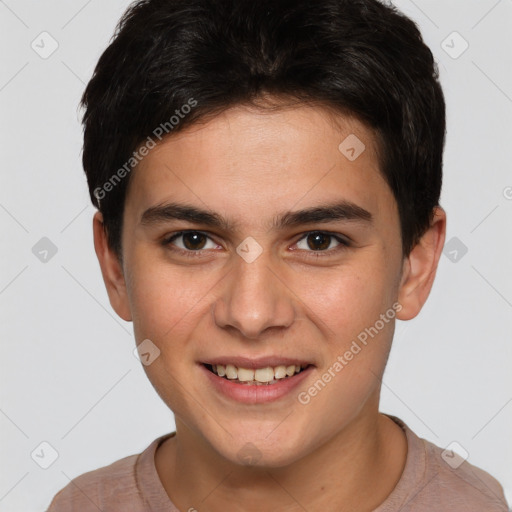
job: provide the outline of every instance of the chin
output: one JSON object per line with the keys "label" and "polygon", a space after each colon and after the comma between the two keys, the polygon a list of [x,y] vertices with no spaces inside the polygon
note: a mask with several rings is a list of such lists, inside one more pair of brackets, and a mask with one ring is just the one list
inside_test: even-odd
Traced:
{"label": "chin", "polygon": [[213,445],[214,449],[224,458],[235,464],[248,467],[271,468],[276,468],[288,466],[305,456],[308,452],[308,448],[303,439],[299,439],[297,434],[292,438],[281,435],[267,435],[253,436],[250,438],[245,434],[238,437],[233,433],[233,437],[227,437],[224,442],[217,446]]}

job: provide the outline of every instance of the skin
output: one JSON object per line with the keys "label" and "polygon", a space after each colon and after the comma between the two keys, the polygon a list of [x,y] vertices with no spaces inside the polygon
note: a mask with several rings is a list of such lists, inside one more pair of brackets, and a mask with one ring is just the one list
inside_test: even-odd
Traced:
{"label": "skin", "polygon": [[[359,335],[397,302],[402,306],[396,318],[407,320],[416,317],[430,292],[445,237],[446,215],[437,207],[431,226],[407,258],[403,256],[397,202],[379,170],[373,131],[355,119],[331,113],[320,107],[301,105],[271,111],[239,106],[167,138],[147,155],[132,173],[124,212],[122,264],[107,244],[101,213],[96,213],[93,222],[95,246],[111,304],[120,317],[133,323],[137,345],[148,338],[161,350],[160,357],[144,368],[153,386],[175,415],[177,434],[159,447],[154,460],[164,488],[179,510],[215,511],[271,509],[290,512],[308,510],[371,511],[385,501],[401,477],[407,454],[406,436],[396,424],[378,411],[381,382],[394,333],[393,319],[305,406],[296,397],[318,380]],[[214,356],[256,357],[276,355],[308,360],[315,367],[298,389],[273,403],[242,404],[222,396],[209,385],[198,363]],[[372,214],[372,222],[339,220],[274,230],[272,220],[281,213],[342,200],[353,202]],[[144,227],[139,220],[146,209],[167,201],[181,202],[213,211],[238,224],[237,229],[221,230],[176,219]],[[193,251],[183,237],[166,246],[161,241],[180,230],[200,231],[208,236],[200,239],[201,254],[181,255],[171,248]],[[351,238],[348,247],[329,237],[321,255],[309,245],[307,235],[313,231],[328,232]],[[337,147],[350,134],[355,134],[367,148],[355,161],[349,161]],[[254,237],[264,252],[254,261],[248,264],[235,250],[248,237]],[[249,441],[260,454],[255,464],[242,463],[237,456]]]}

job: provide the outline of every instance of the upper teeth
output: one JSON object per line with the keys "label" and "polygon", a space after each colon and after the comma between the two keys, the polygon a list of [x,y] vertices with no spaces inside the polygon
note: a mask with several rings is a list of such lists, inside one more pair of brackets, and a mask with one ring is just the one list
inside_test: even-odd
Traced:
{"label": "upper teeth", "polygon": [[254,381],[264,383],[285,378],[301,371],[301,365],[281,365],[274,367],[267,367],[255,369],[249,369],[235,366],[230,364],[226,365],[218,365],[212,365],[212,370],[221,377],[226,377],[231,380],[235,380],[237,379],[242,382],[247,382]]}

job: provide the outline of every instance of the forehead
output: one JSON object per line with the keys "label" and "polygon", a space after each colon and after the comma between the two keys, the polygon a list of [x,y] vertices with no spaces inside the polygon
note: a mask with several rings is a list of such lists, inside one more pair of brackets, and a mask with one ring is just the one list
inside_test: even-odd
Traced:
{"label": "forehead", "polygon": [[394,206],[392,194],[379,169],[375,133],[356,119],[335,114],[321,107],[301,106],[268,110],[240,106],[228,110],[204,123],[196,124],[165,139],[147,154],[132,173],[125,207],[139,216],[149,207],[168,201],[186,202],[216,212],[225,212],[226,216],[253,226],[268,226],[276,212],[338,202],[343,199],[354,203],[376,215]]}

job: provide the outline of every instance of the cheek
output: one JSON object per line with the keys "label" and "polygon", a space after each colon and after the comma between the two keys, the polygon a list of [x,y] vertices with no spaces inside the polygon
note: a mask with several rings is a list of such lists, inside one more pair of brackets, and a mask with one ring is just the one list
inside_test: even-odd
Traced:
{"label": "cheek", "polygon": [[127,284],[131,307],[136,340],[147,338],[158,340],[168,339],[170,333],[187,325],[187,320],[195,314],[196,308],[201,305],[201,300],[208,288],[206,280],[190,272],[184,272],[179,269],[174,269],[169,265],[148,261],[140,257],[133,266],[131,275]]}
{"label": "cheek", "polygon": [[[158,358],[150,366],[144,366],[144,370],[149,381],[159,396],[176,417],[187,418],[190,427],[194,425],[196,431],[200,431],[201,424],[207,424],[210,418],[206,417],[211,413],[211,407],[203,398],[203,390],[197,388],[197,386],[187,378],[187,374],[180,371],[179,357],[172,351],[164,350]],[[170,357],[173,353],[175,357]]]}
{"label": "cheek", "polygon": [[379,262],[373,261],[372,265],[365,267],[340,267],[322,275],[317,275],[314,279],[306,275],[296,282],[297,289],[305,290],[299,295],[306,307],[304,312],[311,312],[311,315],[319,317],[322,321],[319,325],[325,327],[327,339],[346,340],[350,337],[355,337],[360,332],[374,324],[394,303],[396,295],[395,291],[396,285],[391,281],[392,273]]}

